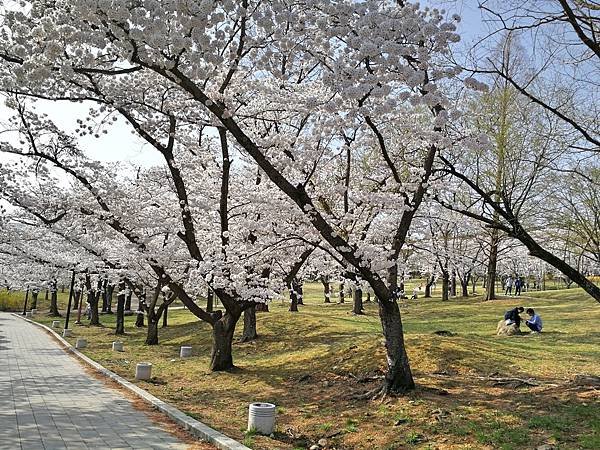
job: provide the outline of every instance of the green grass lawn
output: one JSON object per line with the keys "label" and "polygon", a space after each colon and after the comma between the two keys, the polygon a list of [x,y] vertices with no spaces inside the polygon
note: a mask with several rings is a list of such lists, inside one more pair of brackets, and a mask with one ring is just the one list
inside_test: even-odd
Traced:
{"label": "green grass lawn", "polygon": [[[558,449],[600,449],[600,412],[598,391],[569,383],[578,374],[600,375],[600,306],[578,289],[535,293],[526,297],[485,302],[476,297],[443,302],[438,298],[402,302],[408,352],[419,388],[408,396],[380,401],[357,400],[352,397],[373,388],[379,382],[359,379],[381,376],[385,359],[376,304],[366,304],[366,316],[352,316],[350,304],[322,304],[321,284],[308,284],[305,289],[305,303],[298,313],[287,312],[287,303],[273,301],[269,313],[258,313],[258,341],[234,345],[234,359],[238,369],[231,373],[212,373],[207,370],[210,352],[210,327],[183,309],[169,312],[169,327],[160,330],[160,346],[144,346],[145,330],[133,328],[134,317],[126,317],[125,352],[113,353],[110,349],[114,337],[114,316],[100,316],[104,327],[72,326],[75,335],[88,338],[89,346],[84,353],[132,381],[136,362],[152,361],[154,380],[137,384],[193,416],[256,449],[305,449],[325,436],[333,449],[531,449],[548,442]],[[534,307],[544,319],[544,333],[540,336],[495,337],[495,327],[506,309],[520,305]],[[244,434],[247,418],[247,405],[252,401],[269,401],[278,405],[277,433],[271,438]],[[513,387],[493,384],[488,376],[532,379],[538,386]],[[193,359],[178,359],[180,345],[193,345]],[[449,330],[454,336],[437,336],[434,331]],[[48,324],[52,319],[41,314],[35,319]],[[64,294],[58,297],[62,306],[66,302]]]}

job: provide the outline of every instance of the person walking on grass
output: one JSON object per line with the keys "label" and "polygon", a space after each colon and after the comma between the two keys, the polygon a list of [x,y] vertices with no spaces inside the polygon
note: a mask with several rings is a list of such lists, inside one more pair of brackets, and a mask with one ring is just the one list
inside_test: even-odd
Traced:
{"label": "person walking on grass", "polygon": [[506,322],[506,325],[516,324],[516,328],[520,328],[521,318],[519,314],[523,312],[525,308],[521,307],[517,307],[515,308],[510,310],[505,313],[504,318]]}
{"label": "person walking on grass", "polygon": [[535,313],[534,309],[529,308],[525,311],[530,318],[525,322],[527,326],[531,329],[531,334],[537,334],[541,333],[543,326],[542,320],[540,316]]}

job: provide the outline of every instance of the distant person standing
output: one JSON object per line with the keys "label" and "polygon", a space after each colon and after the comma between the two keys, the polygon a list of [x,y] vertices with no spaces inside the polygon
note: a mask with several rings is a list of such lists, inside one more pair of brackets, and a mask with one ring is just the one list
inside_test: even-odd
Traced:
{"label": "distant person standing", "polygon": [[520,297],[522,288],[523,283],[522,279],[518,276],[517,276],[514,283],[515,291],[515,295]]}
{"label": "distant person standing", "polygon": [[512,277],[510,276],[509,275],[505,282],[505,295],[512,295],[513,281]]}
{"label": "distant person standing", "polygon": [[528,308],[526,311],[530,319],[526,320],[526,325],[530,328],[532,333],[541,333],[543,326],[542,320],[540,316],[535,313],[534,309]]}

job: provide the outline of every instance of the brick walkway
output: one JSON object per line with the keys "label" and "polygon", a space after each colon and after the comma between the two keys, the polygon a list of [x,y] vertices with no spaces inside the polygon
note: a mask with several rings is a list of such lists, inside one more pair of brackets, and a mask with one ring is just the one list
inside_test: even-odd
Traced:
{"label": "brick walkway", "polygon": [[122,394],[87,374],[81,366],[61,349],[56,342],[40,329],[7,313],[0,313],[0,450],[71,449],[186,449],[186,445],[151,421],[144,413],[136,409]]}

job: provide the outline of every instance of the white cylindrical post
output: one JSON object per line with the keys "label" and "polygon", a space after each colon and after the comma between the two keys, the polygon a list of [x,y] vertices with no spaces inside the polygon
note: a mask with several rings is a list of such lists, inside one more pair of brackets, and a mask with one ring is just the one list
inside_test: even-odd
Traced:
{"label": "white cylindrical post", "polygon": [[123,352],[124,349],[123,342],[118,341],[114,341],[112,344],[112,350],[114,351]]}
{"label": "white cylindrical post", "polygon": [[260,434],[269,435],[273,433],[276,411],[276,406],[269,403],[251,403],[249,407],[248,426],[249,431],[253,430]]}
{"label": "white cylindrical post", "polygon": [[147,362],[141,362],[136,365],[136,371],[135,378],[139,380],[147,380],[151,378],[151,374],[152,364]]}
{"label": "white cylindrical post", "polygon": [[86,340],[82,338],[78,338],[76,341],[75,348],[78,349],[85,348],[87,345],[87,340]]}
{"label": "white cylindrical post", "polygon": [[192,347],[190,346],[181,346],[180,351],[180,357],[183,358],[191,357],[192,355]]}
{"label": "white cylindrical post", "polygon": [[53,320],[52,323],[52,328],[59,328],[60,326],[60,321],[58,320]]}
{"label": "white cylindrical post", "polygon": [[72,335],[72,330],[70,329],[63,329],[63,337],[71,337]]}

